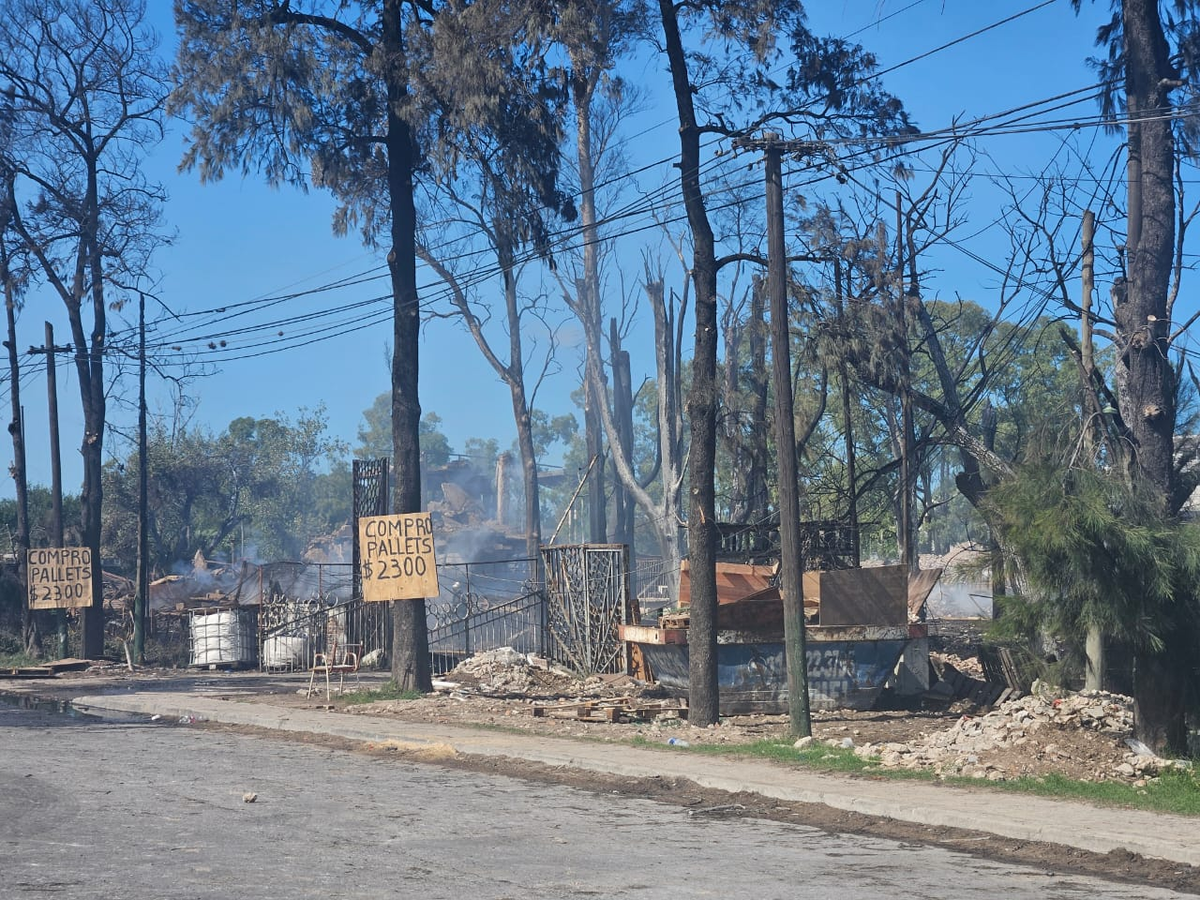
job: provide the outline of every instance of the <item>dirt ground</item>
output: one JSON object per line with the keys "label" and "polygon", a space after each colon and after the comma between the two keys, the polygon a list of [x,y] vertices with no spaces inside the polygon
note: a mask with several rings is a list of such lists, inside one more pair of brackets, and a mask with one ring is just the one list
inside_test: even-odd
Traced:
{"label": "dirt ground", "polygon": [[[377,702],[346,707],[335,700],[333,706],[351,714],[384,716],[410,721],[496,726],[542,735],[626,743],[635,738],[664,743],[673,737],[694,744],[736,745],[766,740],[786,740],[789,726],[786,715],[752,715],[723,717],[719,726],[698,729],[671,715],[645,722],[580,721],[569,708],[557,715],[535,718],[532,709],[539,701],[527,699],[499,699],[483,696],[453,697],[439,694],[418,700]],[[1071,779],[1096,779],[1118,768],[1130,753],[1116,735],[1096,735],[1065,727],[1048,728],[1033,745],[997,746],[977,753],[981,769],[1021,775],[1060,774]],[[881,745],[916,741],[949,728],[979,711],[961,702],[943,711],[815,711],[811,714],[814,739],[838,745],[848,739],[868,752]]]}
{"label": "dirt ground", "polygon": [[[994,709],[960,701],[940,709],[876,711],[813,710],[812,717],[814,739],[854,748],[860,755],[882,758],[887,766],[930,769],[940,774],[995,780],[1053,774],[1077,780],[1123,780],[1135,782],[1157,774],[1157,764],[1135,753],[1125,740],[1131,736],[1132,714],[1128,698],[1104,695],[1063,698],[1047,693],[1010,702]],[[675,737],[691,744],[735,745],[766,740],[786,741],[790,723],[784,715],[748,715],[723,717],[718,727],[696,728],[688,725],[685,714],[670,709],[676,703],[663,692],[627,678],[600,676],[581,681],[568,673],[532,665],[520,655],[500,652],[475,657],[436,683],[437,692],[421,699],[346,705],[335,695],[330,705],[351,714],[382,716],[411,721],[494,726],[541,735],[619,742],[638,739],[661,744]],[[645,711],[631,714],[619,710],[623,702]],[[617,722],[604,719],[604,709],[615,710]],[[654,716],[658,704],[669,708]],[[1089,709],[1095,717],[1077,714]]]}

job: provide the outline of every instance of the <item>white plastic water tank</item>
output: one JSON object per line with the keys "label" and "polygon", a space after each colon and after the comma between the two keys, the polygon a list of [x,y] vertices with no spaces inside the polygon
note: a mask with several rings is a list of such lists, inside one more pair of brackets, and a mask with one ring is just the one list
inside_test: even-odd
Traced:
{"label": "white plastic water tank", "polygon": [[309,639],[304,636],[273,635],[264,640],[262,665],[266,668],[297,669],[308,667],[308,653]]}
{"label": "white plastic water tank", "polygon": [[249,608],[222,609],[204,609],[192,611],[190,621],[191,651],[190,666],[229,665],[248,665],[254,663],[255,647],[253,620],[254,610]]}

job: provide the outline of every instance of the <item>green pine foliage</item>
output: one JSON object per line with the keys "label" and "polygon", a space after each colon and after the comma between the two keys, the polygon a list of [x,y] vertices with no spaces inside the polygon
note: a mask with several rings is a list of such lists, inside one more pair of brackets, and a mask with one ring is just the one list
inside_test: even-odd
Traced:
{"label": "green pine foliage", "polygon": [[990,490],[988,508],[1005,552],[1013,558],[1026,588],[1026,596],[1006,605],[1006,629],[1030,634],[1039,629],[1069,639],[1080,638],[1090,625],[1136,650],[1160,652],[1166,636],[1177,629],[1195,629],[1199,620],[1196,586],[1200,581],[1200,527],[1162,517],[1151,499],[1141,495],[1119,476],[1091,469],[1063,468],[1044,463],[1025,466],[1016,477]]}

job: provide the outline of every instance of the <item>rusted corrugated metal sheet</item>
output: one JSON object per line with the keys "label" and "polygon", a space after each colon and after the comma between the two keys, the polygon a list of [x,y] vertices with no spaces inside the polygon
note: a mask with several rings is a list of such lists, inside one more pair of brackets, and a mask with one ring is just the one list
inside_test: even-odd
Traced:
{"label": "rusted corrugated metal sheet", "polygon": [[[854,629],[809,629],[806,656],[811,707],[815,709],[870,709],[875,703],[909,641],[907,627],[862,626]],[[717,649],[719,707],[721,714],[784,713],[788,710],[786,660],[783,642],[720,644]],[[640,644],[657,682],[672,691],[685,696],[688,690],[689,657],[687,644]]]}

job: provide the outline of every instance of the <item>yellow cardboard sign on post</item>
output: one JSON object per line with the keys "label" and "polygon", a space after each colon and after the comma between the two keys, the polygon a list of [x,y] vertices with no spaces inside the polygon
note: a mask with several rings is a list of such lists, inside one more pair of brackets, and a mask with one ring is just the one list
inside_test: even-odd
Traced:
{"label": "yellow cardboard sign on post", "polygon": [[86,608],[92,604],[92,558],[90,548],[69,547],[65,548],[38,548],[28,550],[27,561],[28,600],[30,609]]}
{"label": "yellow cardboard sign on post", "polygon": [[367,517],[359,519],[359,539],[360,571],[364,601],[385,601],[433,597],[439,594],[434,549],[431,515],[426,512]]}

